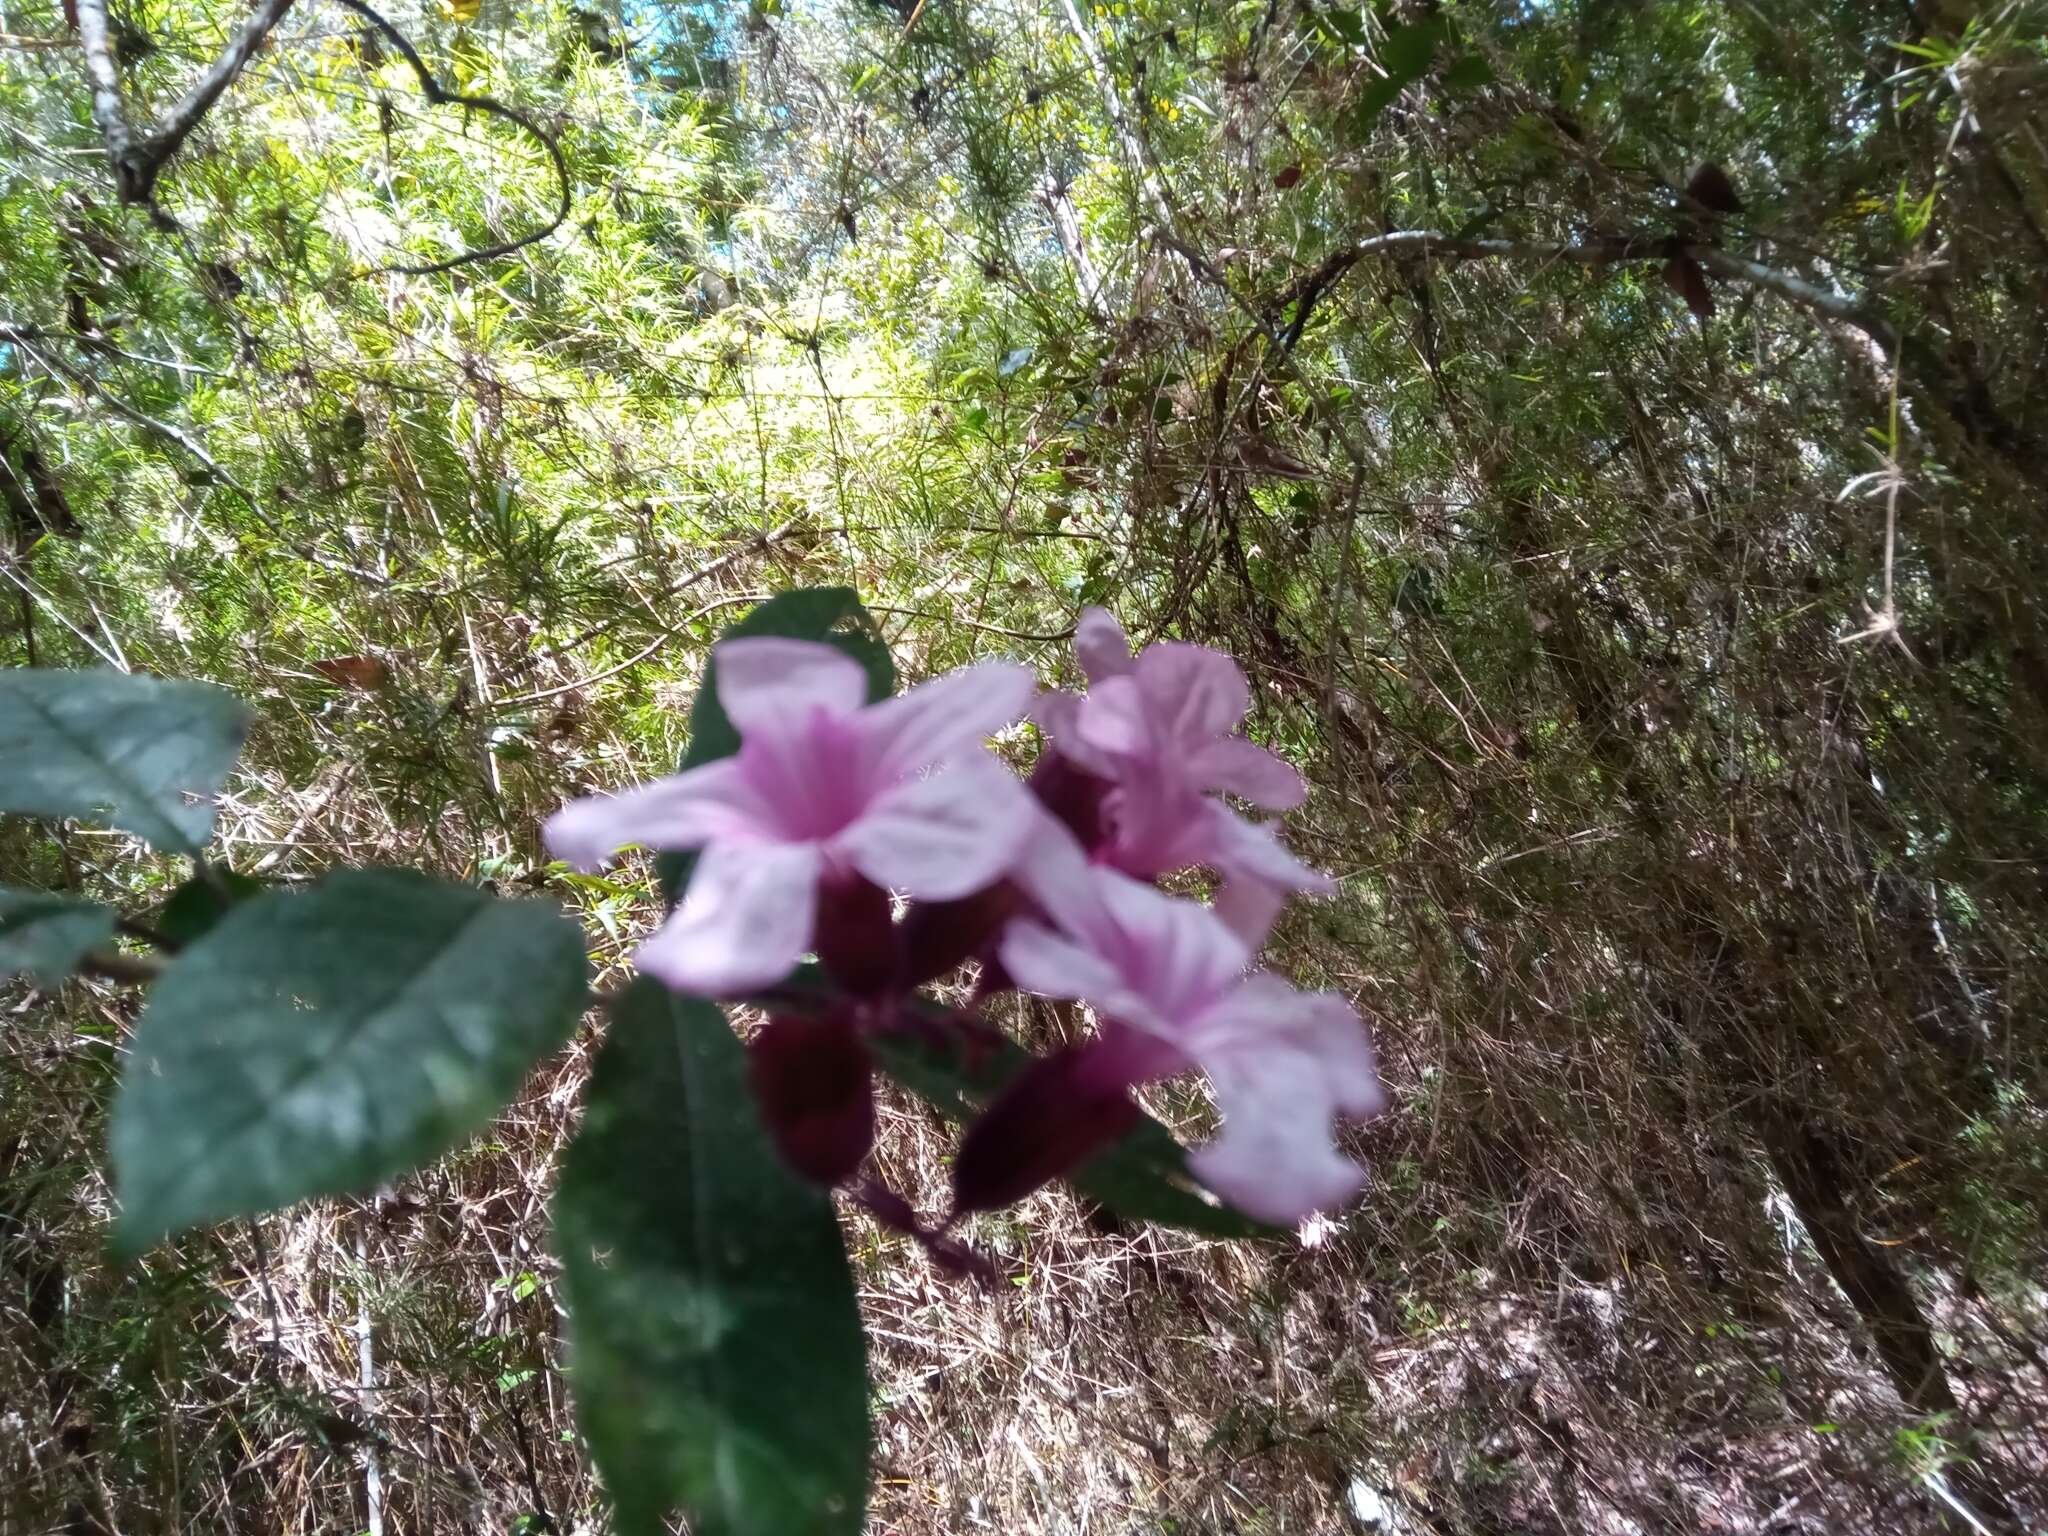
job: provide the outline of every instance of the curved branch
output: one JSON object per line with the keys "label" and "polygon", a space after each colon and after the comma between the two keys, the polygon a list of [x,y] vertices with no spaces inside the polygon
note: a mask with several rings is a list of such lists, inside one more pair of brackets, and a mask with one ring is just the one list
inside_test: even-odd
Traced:
{"label": "curved branch", "polygon": [[462,252],[456,256],[431,263],[386,265],[372,271],[404,275],[428,275],[507,255],[547,238],[566,221],[571,210],[572,184],[566,162],[555,139],[527,115],[489,96],[464,94],[444,89],[433,75],[409,40],[364,0],[338,0],[342,5],[376,28],[398,50],[413,71],[430,105],[466,107],[510,122],[540,142],[546,150],[557,176],[559,197],[555,213],[546,225],[513,240]]}
{"label": "curved branch", "polygon": [[309,547],[294,542],[264,507],[258,497],[211,454],[204,445],[183,429],[139,410],[116,395],[89,374],[49,352],[37,348],[18,335],[14,339],[41,366],[65,378],[97,398],[114,413],[135,426],[182,450],[202,467],[213,482],[222,485],[239,498],[265,529],[295,556],[319,567],[381,587],[391,587],[394,581],[378,572],[328,557]]}
{"label": "curved branch", "polygon": [[161,224],[170,221],[155,204],[154,188],[164,166],[285,15],[295,0],[264,0],[215,63],[151,131],[137,137],[127,118],[105,0],[76,0],[78,23],[92,95],[92,115],[106,142],[121,202],[147,205]]}

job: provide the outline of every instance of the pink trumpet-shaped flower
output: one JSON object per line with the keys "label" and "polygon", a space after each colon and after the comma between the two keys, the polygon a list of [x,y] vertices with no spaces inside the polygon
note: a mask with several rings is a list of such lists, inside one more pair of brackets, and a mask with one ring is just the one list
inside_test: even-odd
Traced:
{"label": "pink trumpet-shaped flower", "polygon": [[839,650],[821,643],[765,637],[724,640],[712,652],[717,697],[742,740],[737,754],[616,795],[572,801],[548,820],[544,832],[551,851],[582,868],[598,868],[616,849],[635,843],[659,850],[703,850],[681,904],[636,955],[639,966],[679,990],[725,996],[781,981],[814,943],[821,883],[834,886],[865,880],[920,898],[945,901],[973,894],[1001,878],[1038,821],[1034,806],[1013,775],[982,749],[983,738],[1024,713],[1036,684],[1028,667],[992,662],[958,670],[869,706],[862,668]]}
{"label": "pink trumpet-shaped flower", "polygon": [[1300,806],[1307,792],[1298,772],[1277,755],[1237,734],[1251,702],[1247,678],[1234,659],[1207,648],[1176,642],[1154,643],[1133,658],[1122,627],[1103,608],[1088,608],[1079,619],[1074,647],[1091,686],[1085,695],[1050,694],[1035,710],[1057,753],[1107,787],[1100,805],[1102,844],[1091,851],[1099,861],[1143,879],[1193,865],[1215,869],[1225,880],[1218,907],[1235,931],[1254,943],[1262,938],[1289,893],[1329,894],[1335,883],[1289,854],[1268,826],[1244,820],[1211,795],[1231,793],[1271,811]]}
{"label": "pink trumpet-shaped flower", "polygon": [[1209,1077],[1224,1117],[1220,1134],[1190,1155],[1191,1169],[1219,1195],[1260,1220],[1286,1224],[1348,1201],[1361,1187],[1365,1173],[1333,1145],[1336,1117],[1367,1118],[1387,1107],[1370,1041],[1352,1005],[1335,993],[1303,993],[1268,973],[1245,974],[1251,949],[1212,909],[1171,897],[1112,869],[1087,865],[1077,845],[1048,828],[1022,874],[1052,924],[1019,919],[1006,932],[999,955],[1007,972],[1025,990],[1088,1001],[1105,1020],[1086,1070],[1097,1085],[1104,1074],[1129,1085],[1198,1067]]}

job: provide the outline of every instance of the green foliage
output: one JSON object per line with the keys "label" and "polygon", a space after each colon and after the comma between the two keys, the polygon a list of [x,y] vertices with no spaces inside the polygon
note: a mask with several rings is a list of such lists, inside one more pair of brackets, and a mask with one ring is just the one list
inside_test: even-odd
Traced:
{"label": "green foliage", "polygon": [[175,887],[155,915],[150,927],[166,943],[182,946],[194,943],[212,929],[237,904],[260,895],[268,888],[260,881],[224,868],[207,868]]}
{"label": "green foliage", "polygon": [[1449,25],[1442,17],[1434,17],[1390,26],[1376,53],[1375,61],[1384,74],[1360,93],[1352,109],[1351,132],[1361,141],[1368,137],[1377,117],[1429,69],[1439,47],[1449,36]]}
{"label": "green foliage", "polygon": [[247,712],[229,694],[208,685],[110,673],[17,670],[0,673],[0,810],[31,815],[80,818],[129,830],[163,850],[198,854],[208,838],[214,819],[214,798],[239,750],[247,724]]}
{"label": "green foliage", "polygon": [[89,950],[113,937],[118,914],[94,903],[52,896],[44,893],[0,887],[0,983],[26,972],[46,988],[64,979]]}
{"label": "green foliage", "polygon": [[444,1152],[483,1125],[511,1096],[536,1060],[567,1038],[584,1006],[585,959],[577,930],[544,902],[506,902],[403,870],[338,871],[307,893],[273,893],[241,904],[188,950],[152,989],[113,1114],[109,1142],[121,1210],[115,1240],[129,1254],[187,1227],[261,1212],[318,1194],[363,1192]]}
{"label": "green foliage", "polygon": [[583,1127],[566,1163],[555,1207],[557,1246],[564,1262],[580,1420],[628,1536],[656,1536],[679,1507],[705,1536],[827,1536],[863,1529],[869,1436],[864,1340],[847,1258],[828,1198],[787,1170],[762,1129],[746,1081],[743,1049],[715,1006],[681,998],[643,978],[620,999],[592,1077]]}

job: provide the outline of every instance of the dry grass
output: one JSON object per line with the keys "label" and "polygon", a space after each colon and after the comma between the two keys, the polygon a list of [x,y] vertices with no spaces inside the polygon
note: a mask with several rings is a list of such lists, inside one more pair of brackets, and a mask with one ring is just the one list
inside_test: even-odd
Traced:
{"label": "dry grass", "polygon": [[[1781,1256],[1793,1304],[1768,1321],[1703,1330],[1662,1313],[1657,1277],[1530,1279],[1414,1240],[1402,1208],[1430,1196],[1392,1183],[1359,1210],[1296,1241],[1229,1245],[1118,1225],[1051,1191],[975,1229],[1005,1281],[991,1290],[938,1273],[915,1245],[846,1216],[871,1338],[876,1444],[872,1528],[879,1532],[1657,1531],[1769,1532],[1951,1528],[1892,1442],[1912,1421],[1866,1359],[1796,1229]],[[96,1260],[105,1212],[91,1112],[21,1121],[20,1106],[81,1105],[78,1076],[98,1076],[103,1044],[83,1031],[119,1020],[122,1003],[84,987],[12,1013],[5,1070],[15,1145],[0,1190],[31,1207],[5,1244],[5,1313],[0,1315],[0,1532],[362,1530],[370,1463],[381,1478],[388,1531],[416,1532],[598,1529],[597,1494],[574,1436],[546,1227],[546,1200],[589,1052],[586,1036],[549,1067],[483,1143],[369,1201],[325,1202],[156,1254],[139,1273],[117,1277]],[[1963,1329],[1970,1308],[1954,1305],[1959,1350],[1988,1362],[1977,1382],[2008,1463],[2039,1467],[2043,1380]],[[924,1109],[892,1100],[886,1111],[883,1170],[929,1209],[943,1204],[949,1134]],[[1366,1138],[1384,1169],[1421,1153],[1427,1128],[1411,1111]],[[360,1322],[372,1322],[374,1387],[363,1391]],[[54,1282],[64,1300],[54,1316],[31,1296]]]}
{"label": "dry grass", "polygon": [[[1956,1454],[1991,1455],[2011,1491],[2044,1473],[2041,1293],[2002,1271],[1996,1296],[1920,1271],[1963,1406],[1933,1423],[1902,1404],[1757,1149],[1723,1111],[1697,1050],[1645,1047],[1647,1003],[1597,1027],[1580,1004],[1603,987],[1642,989],[1644,971],[1619,946],[1585,939],[1585,907],[1548,915],[1550,945],[1529,924],[1540,883],[1491,916],[1481,895],[1452,899],[1425,838],[1400,876],[1468,925],[1463,936],[1413,935],[1406,965],[1369,971],[1364,957],[1398,955],[1381,908],[1357,902],[1289,922],[1281,958],[1373,1008],[1397,1111],[1358,1136],[1379,1177],[1364,1205],[1289,1242],[1225,1244],[1119,1223],[1052,1190],[972,1229],[1003,1278],[989,1289],[938,1272],[916,1246],[845,1213],[870,1334],[876,1438],[872,1528],[879,1532],[1549,1532],[1945,1530],[1957,1519],[1925,1476]],[[0,1536],[97,1531],[358,1532],[375,1482],[391,1533],[598,1530],[602,1502],[575,1434],[546,1205],[595,1037],[581,1034],[481,1142],[369,1200],[324,1202],[165,1248],[125,1275],[101,1259],[108,1198],[99,1173],[100,1115],[134,1001],[94,982],[54,998],[13,994],[0,1073]],[[296,792],[276,776],[244,780],[228,804],[223,839],[238,861],[284,879],[418,843],[372,773],[332,767]],[[887,1101],[880,1170],[928,1212],[944,1207],[950,1132],[921,1106]],[[519,852],[505,834],[441,810],[431,832],[453,868]],[[1606,932],[1657,931],[1639,881],[1613,870]],[[511,825],[561,792],[543,764],[505,787]],[[1463,792],[1505,794],[1525,770],[1503,753],[1472,769]],[[1171,1121],[1199,1129],[1206,1107],[1176,1091],[1153,1105]],[[1341,854],[1344,824],[1322,810],[1301,830]],[[651,908],[642,901],[604,942],[621,956]],[[561,750],[631,760],[624,741]],[[94,867],[128,867],[120,848],[105,848]],[[1448,952],[1464,943],[1476,985]]]}

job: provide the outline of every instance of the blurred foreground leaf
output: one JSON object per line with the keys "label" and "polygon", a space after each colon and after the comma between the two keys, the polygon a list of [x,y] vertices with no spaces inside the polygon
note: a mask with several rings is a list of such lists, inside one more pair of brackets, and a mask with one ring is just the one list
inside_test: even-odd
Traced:
{"label": "blurred foreground leaf", "polygon": [[273,893],[238,904],[152,987],[115,1105],[109,1143],[120,1206],[115,1245],[128,1254],[185,1227],[269,1210],[306,1197],[366,1189],[435,1157],[484,1125],[516,1090],[534,1061],[568,1037],[583,1010],[586,966],[583,939],[576,925],[545,903],[503,901],[405,870],[336,872],[305,894]]}
{"label": "blurred foreground leaf", "polygon": [[64,979],[87,951],[113,937],[117,920],[114,910],[97,904],[40,892],[0,887],[0,983],[26,971],[43,986],[52,986]]}
{"label": "blurred foreground leaf", "polygon": [[249,717],[233,695],[210,685],[104,671],[0,670],[0,811],[48,817],[73,817],[131,831],[159,849],[198,856],[212,831],[215,797],[240,749]]}
{"label": "blurred foreground leaf", "polygon": [[554,1216],[568,1302],[580,1420],[628,1536],[658,1536],[672,1510],[686,1510],[696,1536],[850,1536],[863,1528],[869,1433],[864,1342],[848,1261],[828,1197],[787,1170],[760,1123],[747,1083],[743,1048],[716,1007],[641,979],[620,999],[592,1077],[585,1121],[567,1157]]}

